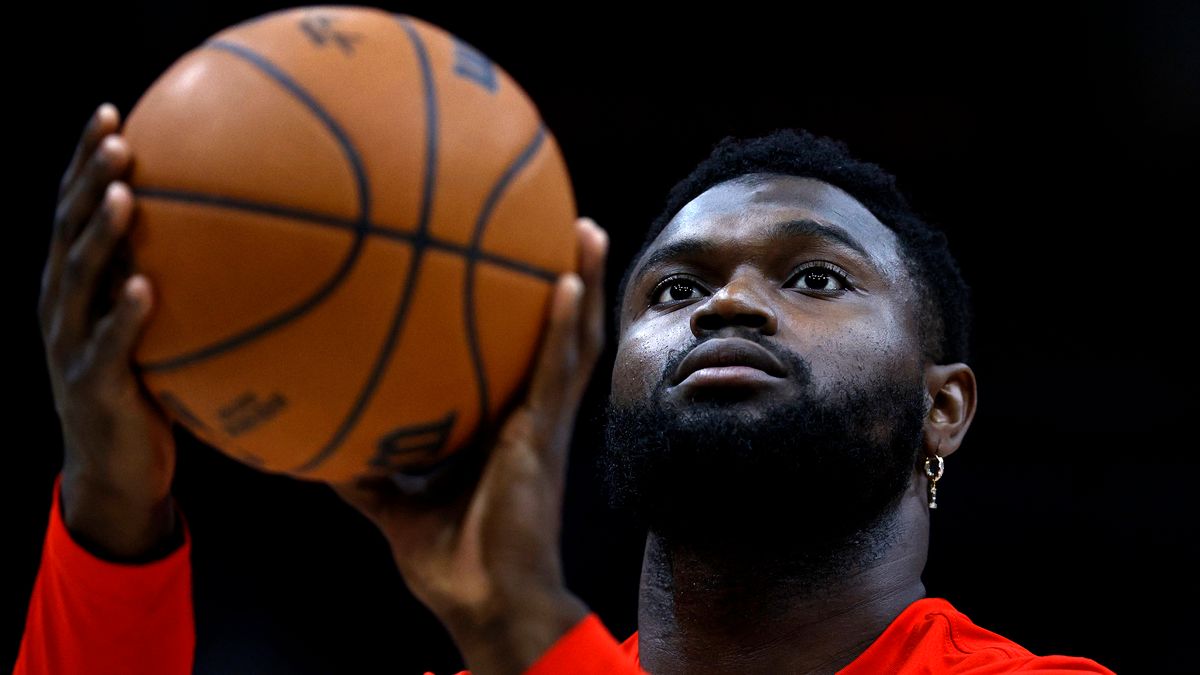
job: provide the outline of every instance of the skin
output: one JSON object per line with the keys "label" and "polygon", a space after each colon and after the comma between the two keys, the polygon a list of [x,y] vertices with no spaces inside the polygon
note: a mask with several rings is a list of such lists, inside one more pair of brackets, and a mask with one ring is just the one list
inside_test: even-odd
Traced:
{"label": "skin", "polygon": [[[809,362],[817,391],[830,391],[840,377],[886,370],[924,379],[930,405],[922,436],[923,454],[949,455],[959,446],[974,414],[976,394],[975,376],[966,364],[935,365],[923,358],[909,304],[913,291],[895,234],[846,192],[820,181],[790,176],[762,175],[718,184],[687,204],[660,234],[640,261],[622,300],[620,336],[610,395],[619,403],[635,403],[651,396],[672,350],[695,338],[734,337],[754,330]],[[642,665],[653,673],[718,672],[831,672],[855,659],[907,605],[925,594],[920,578],[928,548],[927,478],[917,468],[890,524],[897,535],[852,573],[814,592],[798,591],[734,556],[702,555],[673,547],[651,532],[647,538],[639,603],[639,646]],[[777,223],[802,219],[838,227],[864,250],[866,257],[825,236],[797,236],[774,242],[767,235]],[[797,279],[796,267],[817,259],[832,262],[850,274],[850,291],[822,293],[820,281]],[[743,398],[728,402],[748,416],[765,403],[794,393],[795,379],[785,378],[745,390]],[[644,270],[641,266],[654,252],[688,238],[712,244],[711,251]],[[654,288],[669,276],[685,273],[691,286],[668,294]],[[683,406],[696,391],[684,384],[667,387],[663,395]]]}
{"label": "skin", "polygon": [[[154,551],[175,533],[176,522],[170,488],[176,460],[175,447],[166,416],[145,394],[130,367],[133,345],[150,308],[150,287],[143,275],[122,279],[115,295],[100,282],[128,228],[133,206],[132,194],[127,184],[118,180],[128,172],[132,158],[128,146],[116,132],[120,115],[112,104],[102,104],[87,123],[70,164],[62,177],[48,256],[43,272],[38,310],[48,369],[64,438],[63,495],[64,521],[79,543],[110,560],[134,560]],[[88,311],[90,303],[98,296],[109,300],[109,311],[99,317]]]}
{"label": "skin", "polygon": [[[377,526],[390,544],[398,570],[411,590],[445,624],[475,675],[523,672],[589,611],[564,585],[559,548],[562,499],[569,442],[579,404],[603,345],[605,232],[587,218],[576,222],[580,253],[576,271],[560,276],[548,311],[544,339],[525,393],[498,428],[478,477],[455,498],[432,503],[412,500],[387,480],[331,486],[337,494]],[[728,331],[758,330],[809,360],[819,382],[848,367],[911,368],[924,376],[932,403],[923,438],[926,451],[947,455],[957,448],[974,412],[975,377],[964,364],[936,365],[922,362],[904,308],[905,281],[893,236],[855,201],[827,184],[781,177],[754,188],[737,183],[719,185],[688,205],[658,238],[655,248],[684,236],[701,236],[720,244],[702,281],[706,297],[648,313],[633,300],[649,292],[639,281],[622,301],[621,341],[613,376],[614,396],[636,401],[651,392],[667,352],[691,334],[711,336]],[[103,287],[136,203],[124,178],[134,158],[121,134],[117,108],[106,102],[90,118],[62,180],[38,307],[52,389],[64,437],[63,515],[70,534],[97,554],[119,562],[158,556],[179,533],[170,486],[176,459],[168,418],[145,393],[130,365],[136,338],[153,308],[153,286],[143,275],[117,276],[112,288]],[[775,666],[799,673],[850,661],[910,601],[923,594],[919,579],[928,542],[923,477],[915,475],[897,516],[904,537],[888,554],[817,597],[795,597],[785,613],[754,613],[764,597],[786,591],[767,583],[746,585],[747,574],[711,557],[702,560],[666,546],[651,532],[647,542],[639,615],[643,664],[655,672],[706,672]],[[840,298],[816,298],[780,288],[789,271],[761,239],[765,222],[804,216],[841,226],[870,252],[870,266],[817,242],[795,242],[796,264],[811,257],[831,260],[853,273],[864,291]],[[687,594],[696,582],[710,585],[713,593]],[[735,403],[753,415],[754,398]],[[761,395],[786,396],[786,385]],[[102,311],[88,311],[98,297]]]}

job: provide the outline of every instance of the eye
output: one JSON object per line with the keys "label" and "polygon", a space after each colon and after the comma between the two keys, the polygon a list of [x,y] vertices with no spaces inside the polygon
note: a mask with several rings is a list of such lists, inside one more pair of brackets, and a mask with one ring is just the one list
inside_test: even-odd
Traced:
{"label": "eye", "polygon": [[650,305],[656,305],[671,302],[695,299],[701,296],[693,295],[701,288],[687,277],[676,276],[665,279],[654,288],[650,294]]}
{"label": "eye", "polygon": [[806,263],[792,279],[796,281],[800,290],[806,290],[824,293],[838,293],[851,289],[846,273],[830,263],[822,262]]}

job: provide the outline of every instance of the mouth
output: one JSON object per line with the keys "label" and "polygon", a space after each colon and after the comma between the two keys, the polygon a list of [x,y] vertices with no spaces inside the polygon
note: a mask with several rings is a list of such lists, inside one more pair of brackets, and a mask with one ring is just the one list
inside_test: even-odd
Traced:
{"label": "mouth", "polygon": [[773,384],[786,377],[787,370],[774,355],[756,343],[742,338],[715,338],[702,343],[690,352],[680,364],[672,379],[671,386],[705,387],[716,386],[759,386]]}

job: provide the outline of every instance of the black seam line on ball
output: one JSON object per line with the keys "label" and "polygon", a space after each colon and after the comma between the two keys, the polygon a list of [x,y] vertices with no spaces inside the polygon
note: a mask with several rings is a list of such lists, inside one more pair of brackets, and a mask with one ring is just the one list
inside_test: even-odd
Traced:
{"label": "black seam line on ball", "polygon": [[481,427],[487,424],[490,418],[488,384],[476,328],[474,286],[475,269],[478,259],[478,255],[484,233],[496,206],[514,179],[530,162],[542,145],[545,135],[545,127],[540,125],[533,139],[507,169],[493,187],[484,204],[477,219],[467,256],[464,285],[464,317],[471,358],[477,381],[479,400],[479,423]]}
{"label": "black seam line on ball", "polygon": [[[200,204],[231,210],[275,216],[297,222],[350,231],[357,229],[359,222],[309,210],[248,201],[193,192],[144,187],[133,190],[135,198]],[[430,236],[426,238],[426,245],[433,249],[465,257],[473,254],[481,263],[489,263],[551,283],[556,280],[559,273],[501,255],[484,251],[472,252],[468,245]],[[366,231],[367,237],[378,237],[412,244],[417,238],[416,234],[367,223]]]}
{"label": "black seam line on ball", "polygon": [[436,176],[439,124],[437,101],[429,58],[422,39],[406,19],[396,18],[410,39],[419,61],[425,100],[426,126],[426,160],[423,196],[420,219],[413,241],[413,253],[404,284],[401,299],[383,346],[372,371],[349,412],[327,443],[312,458],[291,470],[295,475],[311,472],[335,454],[363,412],[378,386],[403,329],[428,241],[429,218]]}
{"label": "black seam line on ball", "polygon": [[243,59],[257,68],[290,93],[316,115],[336,139],[352,169],[358,194],[358,217],[354,222],[355,238],[352,247],[334,274],[312,295],[258,324],[234,335],[183,354],[160,360],[139,364],[143,372],[164,372],[206,359],[236,348],[260,337],[306,314],[317,306],[341,284],[354,266],[364,246],[371,204],[371,194],[360,156],[347,135],[340,126],[307,91],[264,57],[242,46],[220,41],[211,41],[206,45],[213,49],[225,51]]}

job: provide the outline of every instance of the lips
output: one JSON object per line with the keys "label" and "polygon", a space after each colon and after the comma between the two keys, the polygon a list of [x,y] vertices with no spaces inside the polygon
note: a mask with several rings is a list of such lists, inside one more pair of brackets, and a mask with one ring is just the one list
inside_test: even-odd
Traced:
{"label": "lips", "polygon": [[691,351],[680,364],[672,380],[672,386],[677,385],[691,374],[704,368],[726,366],[746,366],[755,368],[775,377],[783,377],[786,373],[786,369],[775,356],[759,345],[749,340],[741,338],[713,338],[702,343]]}

